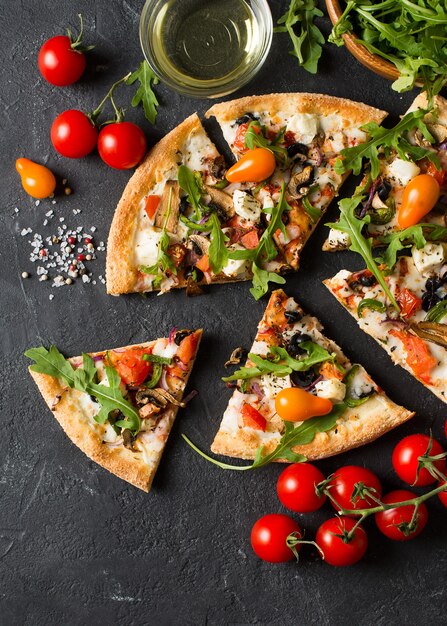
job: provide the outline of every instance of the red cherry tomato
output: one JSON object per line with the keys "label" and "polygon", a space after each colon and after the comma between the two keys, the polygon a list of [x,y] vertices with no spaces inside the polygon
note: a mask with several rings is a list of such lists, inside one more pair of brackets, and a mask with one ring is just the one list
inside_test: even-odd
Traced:
{"label": "red cherry tomato", "polygon": [[321,398],[294,386],[293,388],[284,389],[277,394],[275,401],[275,409],[279,416],[285,421],[289,421],[293,422],[306,420],[312,417],[325,415],[331,412],[333,405],[331,401],[325,398]]}
{"label": "red cherry tomato", "polygon": [[397,213],[398,226],[402,229],[415,225],[434,208],[439,198],[440,192],[440,186],[436,179],[428,174],[420,174],[411,180],[405,187],[402,198],[402,202]]}
{"label": "red cherry tomato", "polygon": [[[447,508],[447,490],[445,491],[443,491],[438,494],[440,500],[443,505]],[[447,483],[440,481],[442,482],[439,482],[438,486],[441,486],[442,484],[446,485]]]}
{"label": "red cherry tomato", "polygon": [[[415,508],[415,505],[408,505],[397,508],[389,509],[375,514],[375,520],[379,529],[384,535],[393,540],[400,541],[406,541],[414,538],[422,532],[428,520],[428,511],[425,504],[421,503],[418,509],[414,522],[414,526],[409,526],[412,521]],[[406,490],[396,490],[385,495],[382,499],[383,504],[392,504],[401,502],[415,498],[415,494]]]}
{"label": "red cherry tomato", "polygon": [[[430,442],[429,436],[422,434],[409,435],[403,439],[395,446],[392,457],[392,463],[395,470],[399,477],[405,482],[411,485],[418,486],[425,486],[436,482],[437,478],[431,474],[426,468],[418,469],[419,463],[418,458],[426,454],[429,448]],[[429,453],[430,456],[436,456],[444,452],[438,440],[432,439],[432,447]],[[446,462],[444,458],[434,462],[434,465],[440,472],[445,473]]]}
{"label": "red cherry tomato", "polygon": [[[286,515],[280,514],[270,514],[264,516],[257,521],[254,525],[251,532],[251,545],[256,555],[261,559],[268,562],[275,563],[290,561],[294,558],[294,554],[286,544],[287,536],[294,532],[301,538],[302,532],[299,526],[293,519]],[[296,549],[298,552],[300,546],[297,544]]]}
{"label": "red cherry tomato", "polygon": [[226,177],[229,182],[260,182],[269,178],[273,173],[276,167],[276,162],[273,153],[268,148],[256,148],[247,151],[238,162],[233,165],[226,173]]}
{"label": "red cherry tomato", "polygon": [[130,122],[116,122],[103,127],[99,134],[98,141],[98,151],[103,161],[111,167],[117,169],[129,169],[135,167],[143,158],[146,152],[147,147],[145,135],[140,127]]}
{"label": "red cherry tomato", "polygon": [[325,477],[319,469],[310,463],[297,463],[289,466],[280,474],[277,484],[277,492],[280,502],[287,508],[298,513],[304,513],[313,512],[322,507],[326,499],[326,494],[318,495],[316,491],[316,487],[320,482],[324,481]]}
{"label": "red cherry tomato", "polygon": [[319,528],[316,535],[316,542],[324,556],[324,560],[331,565],[340,567],[352,565],[359,561],[364,555],[367,549],[368,543],[367,534],[361,526],[358,526],[354,532],[352,538],[348,539],[348,533],[352,530],[356,523],[355,519],[348,517],[333,517],[323,523]]}
{"label": "red cherry tomato", "polygon": [[86,156],[95,148],[98,134],[96,129],[86,114],[78,110],[67,110],[58,116],[54,121],[51,128],[51,140],[55,149],[62,155],[69,158],[80,158]]}
{"label": "red cherry tomato", "polygon": [[141,385],[148,377],[152,369],[152,363],[142,358],[144,354],[149,354],[149,350],[142,348],[130,348],[124,351],[112,350],[107,352],[107,364],[113,367],[118,373],[123,383],[127,385]]}
{"label": "red cherry tomato", "polygon": [[43,77],[50,83],[56,86],[66,86],[76,82],[84,72],[86,65],[85,55],[74,47],[70,37],[61,35],[53,37],[46,41],[42,46],[39,52],[38,59],[38,67]]}
{"label": "red cherry tomato", "polygon": [[[367,488],[380,500],[382,493],[382,487],[380,482],[376,475],[368,469],[358,466],[344,466],[336,471],[328,484],[328,488],[331,495],[342,508],[348,510],[354,510],[367,509],[376,506],[376,502],[368,496],[360,498],[362,485]],[[332,504],[337,511],[338,509],[337,505],[331,500]]]}

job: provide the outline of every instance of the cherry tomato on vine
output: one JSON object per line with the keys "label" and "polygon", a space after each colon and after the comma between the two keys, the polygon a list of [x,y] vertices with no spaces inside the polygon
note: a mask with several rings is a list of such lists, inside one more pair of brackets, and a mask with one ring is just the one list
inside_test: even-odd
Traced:
{"label": "cherry tomato on vine", "polygon": [[317,416],[325,415],[331,412],[333,405],[331,401],[325,398],[321,398],[310,393],[298,387],[284,389],[277,394],[275,401],[275,409],[279,416],[285,421],[289,421],[293,422],[306,420],[312,417]]}
{"label": "cherry tomato on vine", "polygon": [[[436,482],[437,477],[432,475],[427,469],[423,467],[419,469],[419,463],[418,458],[425,455],[428,451],[430,444],[430,437],[424,434],[414,434],[404,438],[395,446],[392,457],[392,464],[397,474],[402,480],[411,485],[420,486],[425,486]],[[441,454],[444,452],[438,440],[432,439],[432,446],[429,455],[434,456]],[[446,463],[444,458],[433,462],[433,464],[440,472],[445,473]]]}
{"label": "cherry tomato on vine", "polygon": [[367,535],[362,526],[358,526],[355,530],[352,537],[349,537],[349,533],[357,523],[353,518],[343,516],[341,517],[334,517],[327,520],[320,526],[317,532],[315,541],[323,553],[325,562],[331,565],[340,567],[353,565],[363,557],[367,549],[368,543]]}
{"label": "cherry tomato on vine", "polygon": [[51,128],[51,140],[54,147],[61,155],[70,158],[80,158],[85,156],[91,152],[96,146],[98,134],[96,128],[86,114],[78,110],[67,110],[60,114],[54,121]]}
{"label": "cherry tomato on vine", "polygon": [[23,188],[32,197],[40,199],[49,197],[54,192],[56,185],[56,180],[54,175],[49,169],[26,158],[20,158],[16,160],[16,169],[20,176]]}
{"label": "cherry tomato on vine", "polygon": [[[367,495],[362,499],[362,487],[365,487],[371,491],[375,497],[380,500],[382,493],[382,487],[380,482],[376,475],[368,469],[358,466],[343,466],[335,472],[327,486],[331,495],[342,508],[348,510],[355,510],[373,508],[377,503]],[[338,509],[337,505],[331,500],[332,504],[337,511]]]}
{"label": "cherry tomato on vine", "polygon": [[74,49],[71,39],[67,36],[60,35],[51,38],[44,43],[41,48],[38,57],[38,67],[43,77],[51,84],[58,86],[67,86],[79,80],[85,69],[86,65],[86,60],[84,54],[80,51]]}
{"label": "cherry tomato on vine", "polygon": [[143,359],[143,355],[148,353],[147,349],[141,348],[132,348],[122,351],[112,350],[107,352],[106,362],[117,371],[123,383],[127,385],[141,385],[149,375],[152,370],[152,363]]}
{"label": "cherry tomato on vine", "polygon": [[280,474],[277,483],[277,492],[280,502],[287,508],[295,512],[302,513],[313,512],[321,508],[326,500],[326,494],[317,495],[316,487],[320,482],[324,481],[325,477],[319,469],[310,463],[297,463],[289,466]]}
{"label": "cherry tomato on vine", "polygon": [[103,127],[99,134],[98,141],[98,151],[103,161],[111,167],[117,169],[129,169],[135,167],[143,158],[146,152],[147,147],[145,135],[139,126],[130,122],[114,122]]}
{"label": "cherry tomato on vine", "polygon": [[[426,525],[428,518],[428,511],[425,504],[421,503],[419,507],[414,520],[415,505],[407,505],[397,508],[389,509],[375,514],[375,520],[378,528],[384,535],[393,540],[400,541],[406,541],[414,538],[422,532]],[[382,499],[383,504],[393,504],[416,498],[415,493],[405,490],[395,490],[385,495]]]}
{"label": "cherry tomato on vine", "polygon": [[[447,508],[447,490],[440,492],[438,495],[441,502],[444,506],[445,507]],[[441,482],[438,483],[438,486],[441,486],[442,484],[446,485],[447,483],[441,481]]]}
{"label": "cherry tomato on vine", "polygon": [[[262,517],[254,524],[251,533],[251,545],[256,555],[261,559],[268,562],[276,563],[289,561],[293,559],[294,555],[291,549],[286,544],[287,537],[292,533],[296,533],[301,538],[302,532],[299,526],[293,519],[286,515],[280,514],[270,514]],[[299,543],[295,550],[299,550]]]}
{"label": "cherry tomato on vine", "polygon": [[397,219],[399,227],[403,229],[416,224],[433,209],[440,196],[440,186],[436,179],[428,174],[420,174],[411,180],[405,187],[402,198],[402,202],[398,210]]}
{"label": "cherry tomato on vine", "polygon": [[260,182],[269,178],[273,173],[276,167],[276,162],[273,153],[268,148],[256,148],[247,151],[238,162],[233,165],[226,173],[226,177],[229,182]]}

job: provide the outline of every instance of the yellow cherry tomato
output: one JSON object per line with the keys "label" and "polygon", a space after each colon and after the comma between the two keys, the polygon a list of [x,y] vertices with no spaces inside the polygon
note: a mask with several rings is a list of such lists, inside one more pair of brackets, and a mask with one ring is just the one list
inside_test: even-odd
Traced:
{"label": "yellow cherry tomato", "polygon": [[316,416],[326,415],[332,410],[333,406],[332,402],[327,399],[318,397],[302,389],[293,387],[281,390],[275,400],[275,408],[277,413],[283,420],[292,422],[303,421]]}
{"label": "yellow cherry tomato", "polygon": [[440,196],[440,186],[433,176],[426,174],[420,174],[411,180],[405,187],[402,198],[402,203],[398,210],[397,219],[399,227],[403,229],[417,224],[426,215],[433,209]]}
{"label": "yellow cherry tomato", "polygon": [[54,192],[56,185],[56,180],[54,175],[49,169],[26,158],[19,158],[16,162],[16,169],[20,176],[23,188],[32,197],[40,199],[48,197]]}
{"label": "yellow cherry tomato", "polygon": [[260,182],[265,180],[271,176],[275,170],[276,164],[275,158],[271,150],[264,148],[256,148],[247,151],[240,159],[240,160],[227,171],[226,177],[229,182]]}

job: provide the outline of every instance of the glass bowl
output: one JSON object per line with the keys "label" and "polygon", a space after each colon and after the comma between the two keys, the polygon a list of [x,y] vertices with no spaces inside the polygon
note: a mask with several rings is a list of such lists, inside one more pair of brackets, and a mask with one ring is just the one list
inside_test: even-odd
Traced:
{"label": "glass bowl", "polygon": [[[217,98],[234,92],[252,79],[263,65],[271,46],[273,27],[272,17],[267,0],[146,0],[140,19],[140,42],[145,57],[153,71],[163,83],[175,91],[189,96],[207,98]],[[203,78],[188,72],[171,61],[178,48],[176,37],[179,28],[185,29],[187,20],[197,15],[205,16],[213,22],[214,33],[209,33],[200,21],[193,22],[193,38],[197,45],[194,61],[198,69],[206,74]],[[247,19],[240,22],[248,34],[246,45],[241,47],[236,53],[241,55],[242,61],[236,61],[237,65],[231,68],[231,61],[235,56],[231,46],[235,39],[239,42],[240,29],[233,19],[234,13],[230,7],[242,5],[241,10],[247,12]],[[213,76],[209,73],[220,64],[224,68],[221,75]],[[207,50],[222,57],[215,63],[211,63],[211,57],[206,54]],[[166,46],[171,44],[171,38],[176,47],[168,51]],[[179,11],[183,11],[183,16],[177,19]],[[166,37],[167,33],[172,33],[172,37]]]}

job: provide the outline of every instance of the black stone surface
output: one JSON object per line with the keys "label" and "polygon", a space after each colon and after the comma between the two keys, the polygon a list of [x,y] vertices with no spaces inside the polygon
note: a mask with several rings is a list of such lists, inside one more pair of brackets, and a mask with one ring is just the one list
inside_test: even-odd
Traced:
{"label": "black stone surface", "polygon": [[[221,471],[192,452],[179,436],[184,431],[203,448],[208,449],[231,393],[220,380],[224,362],[234,346],[249,346],[266,302],[253,302],[246,284],[212,287],[206,297],[188,300],[182,292],[159,297],[108,297],[102,284],[57,289],[38,281],[29,258],[29,243],[19,232],[28,226],[46,235],[53,231],[42,227],[45,211],[55,208],[51,229],[60,215],[70,225],[98,226],[95,241],[106,240],[114,208],[131,173],[109,170],[95,154],[77,162],[58,157],[49,141],[49,127],[56,114],[67,108],[92,109],[109,85],[139,63],[138,20],[143,1],[109,0],[86,1],[2,0],[0,7],[2,62],[1,66],[2,198],[0,216],[1,325],[0,554],[0,625],[82,625],[86,624],[153,625],[361,625],[446,624],[446,512],[437,500],[429,503],[430,521],[423,535],[408,544],[393,543],[380,536],[371,521],[366,525],[371,545],[362,564],[343,570],[332,569],[303,548],[301,562],[274,566],[259,561],[250,550],[249,537],[252,524],[262,514],[283,511],[274,492],[279,466],[241,474]],[[23,351],[31,346],[54,343],[67,354],[128,344],[168,333],[172,326],[204,326],[206,334],[189,388],[200,389],[200,396],[178,417],[150,495],[142,493],[89,461],[66,437],[38,395],[27,371]],[[327,474],[343,463],[366,465],[378,473],[387,489],[402,486],[391,468],[390,455],[396,441],[406,434],[430,429],[445,443],[443,429],[447,408],[402,370],[395,367],[375,343],[363,334],[320,283],[344,266],[353,268],[359,262],[351,255],[326,255],[319,251],[327,230],[322,223],[304,252],[301,271],[287,280],[287,291],[321,319],[327,330],[352,359],[360,361],[393,399],[418,412],[408,424],[371,445],[318,464]],[[289,42],[286,35],[275,35],[269,59],[257,77],[236,95],[303,90],[350,97],[391,111],[390,121],[405,110],[415,94],[397,95],[388,82],[364,69],[343,49],[326,49],[317,76],[306,74],[288,54]],[[79,84],[63,89],[51,87],[40,77],[36,64],[38,50],[45,38],[62,32],[68,23],[75,25],[78,11],[84,14],[87,42],[97,44],[88,57],[88,71]],[[47,164],[73,187],[74,195],[36,204],[23,192],[13,166],[16,158],[23,155]],[[128,110],[128,119],[142,123],[151,144],[195,110],[202,114],[210,103],[178,96],[159,86],[160,114],[153,129],[143,118],[141,111]],[[320,521],[333,514],[329,506],[300,520],[311,538]],[[96,276],[104,271],[104,252],[92,267]],[[130,89],[124,88],[117,94],[123,105],[130,101]],[[271,3],[276,18],[285,8],[286,1]],[[22,282],[20,272],[29,270],[31,278]],[[337,216],[333,205],[328,218]]]}

